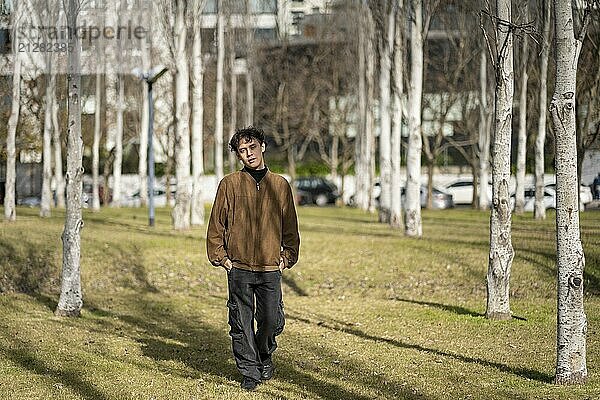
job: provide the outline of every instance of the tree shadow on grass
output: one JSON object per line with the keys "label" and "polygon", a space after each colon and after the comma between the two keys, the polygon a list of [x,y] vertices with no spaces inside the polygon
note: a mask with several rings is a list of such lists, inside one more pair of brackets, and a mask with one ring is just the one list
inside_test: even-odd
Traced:
{"label": "tree shadow on grass", "polygon": [[589,251],[585,253],[586,263],[584,271],[584,293],[595,296],[600,295],[600,252],[596,251]]}
{"label": "tree shadow on grass", "polygon": [[[113,256],[106,256],[106,275],[114,278],[112,282],[113,286],[131,289],[144,293],[158,293],[159,291],[149,280],[142,260],[143,258],[141,251],[136,245],[128,247],[113,246],[110,250],[115,252]],[[58,299],[60,295],[59,288],[54,288],[57,292],[52,294],[55,298],[51,297],[47,292],[36,289],[25,292],[30,296],[53,311],[56,309]],[[42,271],[37,273],[46,272],[44,268]],[[86,300],[84,297],[84,306]],[[37,258],[41,257],[39,254]]]}
{"label": "tree shadow on grass", "polygon": [[134,289],[143,293],[158,293],[159,291],[148,279],[143,261],[143,255],[141,249],[135,244],[129,247],[114,246],[110,249],[116,252],[107,265],[107,269],[112,269],[116,270],[107,275],[118,277],[115,283],[122,287]]}
{"label": "tree shadow on grass", "polygon": [[[600,294],[600,254],[596,251],[590,251],[584,252],[586,264],[584,268],[584,293],[595,296]],[[556,254],[554,251],[548,252],[541,251],[527,250],[527,252],[543,257],[547,260],[547,264],[537,263],[543,266],[544,271],[551,277],[555,279],[556,275]]]}
{"label": "tree shadow on grass", "polygon": [[[426,347],[416,344],[406,343],[399,340],[379,337],[368,334],[358,329],[349,327],[346,323],[337,321],[332,318],[334,324],[320,321],[318,325],[331,330],[345,333],[376,342],[383,342],[400,348],[411,349],[426,353],[432,354],[457,360],[461,362],[477,364],[497,369],[503,372],[513,374],[524,378],[538,381],[544,383],[553,383],[553,377],[545,373],[527,368],[513,367],[503,364],[474,357],[471,357],[435,349]],[[287,318],[295,320],[311,325],[317,324],[303,317],[290,315],[288,313]]]}
{"label": "tree shadow on grass", "polygon": [[[479,313],[475,312],[463,307],[459,306],[448,305],[439,303],[422,301],[405,299],[397,297],[394,297],[393,300],[410,303],[432,307],[437,308],[441,310],[451,312],[460,315],[467,315],[473,317],[485,317],[485,313]],[[527,319],[516,315],[512,315],[512,319],[523,321],[527,321]]]}
{"label": "tree shadow on grass", "polygon": [[475,312],[466,308],[459,306],[449,305],[438,303],[430,302],[415,300],[403,299],[405,298],[394,297],[393,300],[404,302],[421,305],[437,308],[446,311],[454,313],[460,315],[467,315],[473,317],[483,317],[485,314]]}
{"label": "tree shadow on grass", "polygon": [[58,300],[59,296],[58,293],[55,298],[51,297],[47,294],[43,293],[36,293],[38,292],[29,294],[29,296],[36,300],[39,303],[43,305],[53,312],[55,311],[58,304]]}
{"label": "tree shadow on grass", "polygon": [[466,247],[476,250],[482,250],[489,249],[489,240],[483,240],[461,239],[457,237],[452,239],[444,238],[427,238],[426,241],[430,243],[441,244],[448,245],[449,248]]}
{"label": "tree shadow on grass", "polygon": [[[144,299],[140,296],[135,304],[131,302],[128,310],[124,312],[104,309],[94,304],[89,304],[88,309],[95,317],[101,317],[98,321],[98,329],[106,333],[113,332],[116,320],[120,324],[124,323],[133,328],[126,330],[130,338],[138,342],[144,355],[158,361],[178,361],[195,371],[202,372],[232,380],[238,379],[235,366],[228,362],[230,352],[228,338],[224,332],[220,332],[201,321],[194,322],[193,318],[185,319],[161,310],[168,309],[159,302],[154,302]],[[198,374],[194,373],[190,374],[183,373],[185,377],[200,378]],[[175,371],[164,371],[170,373]]]}
{"label": "tree shadow on grass", "polygon": [[[87,224],[102,226],[109,228],[115,227],[124,230],[135,232],[141,234],[155,237],[159,237],[176,240],[191,240],[196,241],[200,239],[204,241],[204,238],[187,232],[179,232],[174,230],[166,231],[160,231],[151,227],[137,219],[124,219],[106,218],[106,216],[94,214],[86,214],[84,218]],[[125,221],[135,221],[131,223]]]}
{"label": "tree shadow on grass", "polygon": [[339,216],[320,215],[318,216],[319,220],[330,220],[335,221],[336,227],[340,221],[345,221],[356,224],[360,224],[377,225],[381,226],[381,223],[376,220],[369,217],[365,215],[361,215],[349,217]]}
{"label": "tree shadow on grass", "polygon": [[11,347],[0,352],[0,354],[4,354],[7,359],[23,368],[37,375],[59,381],[73,390],[83,398],[94,400],[103,400],[108,398],[90,383],[81,378],[82,374],[81,371],[60,369],[53,368],[34,356],[34,354],[23,349],[28,345],[24,343],[19,343],[17,348]]}
{"label": "tree shadow on grass", "polygon": [[[555,279],[556,275],[556,254],[553,248],[549,251],[526,249],[527,250],[516,251],[516,257],[520,258],[526,261],[536,265],[547,274],[547,276]],[[590,251],[585,252],[586,264],[584,270],[584,292],[589,295],[595,296],[600,294],[600,254],[596,251]],[[546,262],[537,260],[532,256],[537,256],[541,258]]]}
{"label": "tree shadow on grass", "polygon": [[308,223],[301,225],[301,232],[306,233],[306,232],[323,233],[331,236],[334,231],[337,234],[360,236],[373,236],[383,238],[404,238],[403,233],[392,230],[385,231],[383,228],[380,232],[378,232],[361,230],[360,227],[353,228],[335,229],[337,227],[326,225],[319,225]]}
{"label": "tree shadow on grass", "polygon": [[53,262],[53,258],[54,248],[49,245],[41,246],[37,243],[30,242],[25,237],[18,237],[12,241],[7,238],[0,239],[0,272],[0,293],[7,291],[14,291],[24,293],[33,293],[53,284],[52,279],[58,269]]}
{"label": "tree shadow on grass", "polygon": [[[529,248],[515,248],[515,258],[519,259],[537,266],[549,277],[555,279],[556,273],[556,254],[553,248],[547,251],[539,249]],[[600,254],[594,250],[585,251],[586,263],[584,271],[584,289],[585,293],[593,296],[600,295]],[[469,241],[458,239],[430,238],[427,242],[439,243],[461,248],[467,247],[476,250],[485,250],[489,248],[489,241],[484,240],[474,241]],[[408,245],[419,247],[421,242],[409,242]],[[451,257],[452,253],[446,256]],[[542,259],[535,259],[535,256]]]}
{"label": "tree shadow on grass", "polygon": [[[401,385],[392,377],[387,378],[379,372],[375,374],[363,367],[363,363],[346,358],[327,350],[323,347],[314,345],[305,346],[312,355],[317,355],[322,361],[316,368],[303,365],[303,361],[287,356],[280,356],[276,354],[275,359],[278,370],[278,374],[282,379],[292,381],[296,384],[304,386],[320,398],[331,399],[350,399],[363,400],[372,399],[374,396],[360,395],[340,385],[325,381],[326,379],[357,384],[377,391],[377,398],[396,399],[427,399],[428,397],[416,391]],[[333,363],[336,367],[322,367],[323,363]]]}
{"label": "tree shadow on grass", "polygon": [[[231,343],[226,328],[219,329],[197,318],[157,312],[161,307],[159,303],[149,305],[147,300],[143,303],[139,301],[126,312],[115,312],[94,307],[91,312],[103,319],[99,328],[111,333],[115,328],[110,326],[115,321],[124,322],[132,327],[128,332],[138,332],[131,337],[140,344],[143,355],[158,361],[176,361],[190,368],[193,372],[182,372],[186,377],[201,378],[200,373],[206,373],[216,377],[238,382],[241,377],[232,361]],[[330,381],[341,379],[338,375],[326,369],[306,369],[296,357],[280,351],[274,354],[278,372],[274,384],[262,385],[258,391],[272,391],[279,396],[286,396],[276,381],[290,382],[297,386],[298,390],[309,391],[320,398],[331,399],[349,399],[366,400],[372,398]],[[383,378],[370,374],[357,363],[347,362],[343,367],[347,376],[358,379],[357,383],[382,393],[387,398],[423,399],[425,397],[395,383],[379,381]],[[328,354],[324,348],[313,348],[311,354],[335,359],[336,354]],[[177,374],[171,366],[158,366],[164,373]],[[295,343],[302,342],[303,338],[287,338]],[[302,348],[311,348],[312,344],[308,342],[302,344]]]}

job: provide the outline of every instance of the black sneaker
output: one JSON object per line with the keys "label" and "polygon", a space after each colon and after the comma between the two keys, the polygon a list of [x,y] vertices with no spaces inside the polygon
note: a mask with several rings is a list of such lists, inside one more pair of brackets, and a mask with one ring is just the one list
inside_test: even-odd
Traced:
{"label": "black sneaker", "polygon": [[261,380],[267,380],[271,379],[275,370],[273,363],[267,363],[269,364],[264,364],[262,369],[261,376]]}
{"label": "black sneaker", "polygon": [[244,376],[242,381],[241,384],[241,388],[245,390],[251,391],[255,390],[257,386],[260,382],[250,377]]}

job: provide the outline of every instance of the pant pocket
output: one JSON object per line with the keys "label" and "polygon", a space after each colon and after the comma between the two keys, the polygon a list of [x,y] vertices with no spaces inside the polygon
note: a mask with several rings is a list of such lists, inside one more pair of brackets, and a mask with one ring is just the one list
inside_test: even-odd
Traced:
{"label": "pant pocket", "polygon": [[236,303],[228,300],[227,302],[227,306],[229,310],[228,321],[230,328],[230,335],[241,334],[243,331],[240,319],[240,314],[238,306]]}
{"label": "pant pocket", "polygon": [[276,336],[282,333],[283,329],[284,329],[285,323],[284,305],[283,301],[280,301],[278,309],[278,315],[277,326],[274,333]]}

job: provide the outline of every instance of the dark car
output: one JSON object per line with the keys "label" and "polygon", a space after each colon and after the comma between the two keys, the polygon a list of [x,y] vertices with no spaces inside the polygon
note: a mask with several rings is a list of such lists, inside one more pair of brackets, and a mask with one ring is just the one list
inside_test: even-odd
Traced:
{"label": "dark car", "polygon": [[294,183],[296,190],[296,202],[301,205],[308,204],[315,204],[319,206],[324,206],[328,204],[335,204],[335,203],[339,196],[338,190],[335,184],[321,177],[304,177],[295,179]]}
{"label": "dark car", "polygon": [[295,203],[298,205],[303,205],[312,204],[312,197],[309,193],[302,190],[296,189],[295,199]]}

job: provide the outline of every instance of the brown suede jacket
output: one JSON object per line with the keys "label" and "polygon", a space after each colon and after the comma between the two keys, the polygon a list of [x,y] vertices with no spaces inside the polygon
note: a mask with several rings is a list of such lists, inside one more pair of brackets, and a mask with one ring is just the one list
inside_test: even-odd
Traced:
{"label": "brown suede jacket", "polygon": [[216,266],[223,265],[226,259],[230,259],[234,267],[254,271],[273,271],[279,268],[280,257],[283,257],[285,266],[290,268],[297,262],[300,242],[297,216],[290,184],[281,176],[268,171],[258,184],[249,173],[242,170],[230,174],[224,177],[218,187],[209,222],[207,236],[207,252],[210,262]]}

